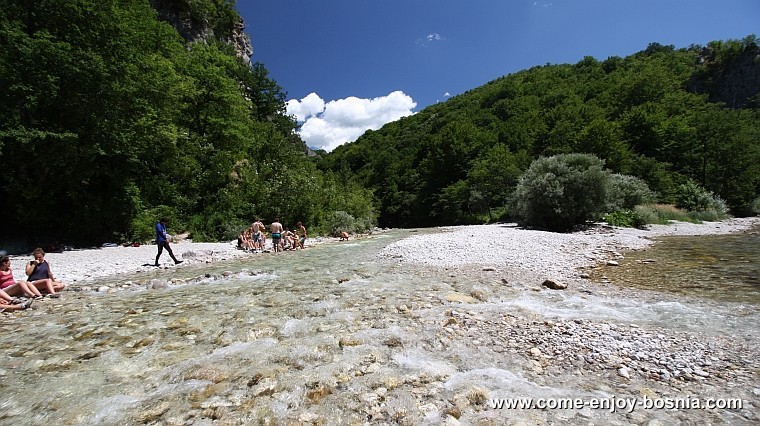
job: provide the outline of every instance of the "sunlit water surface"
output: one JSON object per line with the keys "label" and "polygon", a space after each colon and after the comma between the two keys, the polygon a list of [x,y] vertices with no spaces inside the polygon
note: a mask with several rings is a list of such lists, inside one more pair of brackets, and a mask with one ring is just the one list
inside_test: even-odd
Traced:
{"label": "sunlit water surface", "polygon": [[[217,265],[194,265],[152,274],[166,278],[235,272],[232,276],[197,284],[177,285],[165,290],[122,291],[109,294],[67,292],[62,301],[47,300],[31,313],[0,316],[5,339],[0,351],[0,424],[126,424],[163,422],[181,424],[190,410],[202,411],[208,424],[217,416],[243,424],[284,419],[297,424],[309,412],[336,423],[361,423],[369,418],[362,412],[369,402],[359,397],[382,387],[390,390],[383,403],[418,419],[420,395],[406,387],[393,388],[400,378],[414,376],[421,382],[445,376],[449,392],[478,383],[496,395],[571,395],[581,397],[599,381],[592,376],[556,387],[535,385],[512,370],[506,358],[482,351],[476,341],[447,344],[439,334],[447,310],[465,308],[448,302],[443,295],[454,290],[466,294],[475,289],[488,295],[487,302],[466,307],[486,312],[515,313],[560,319],[586,318],[624,323],[635,323],[754,337],[758,315],[753,311],[740,314],[733,302],[722,304],[688,305],[669,299],[654,305],[635,301],[549,291],[504,291],[499,276],[458,274],[450,271],[431,271],[376,256],[383,246],[410,234],[406,231],[396,231],[360,240],[317,246],[300,252],[263,255]],[[720,269],[707,268],[717,285],[726,274]],[[718,254],[710,264],[720,266],[735,255]],[[111,284],[145,278],[132,276],[109,280]],[[205,424],[196,415],[194,424]]]}
{"label": "sunlit water surface", "polygon": [[600,272],[617,284],[625,286],[659,291],[667,293],[693,296],[715,301],[738,302],[753,305],[760,305],[760,233],[756,231],[742,234],[666,237],[659,239],[658,243],[643,251],[628,253],[618,267],[609,267]]}

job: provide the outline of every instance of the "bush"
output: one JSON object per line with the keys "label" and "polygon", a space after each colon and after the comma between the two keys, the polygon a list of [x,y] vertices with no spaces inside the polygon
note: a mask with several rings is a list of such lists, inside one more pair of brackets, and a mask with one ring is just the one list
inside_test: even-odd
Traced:
{"label": "bush", "polygon": [[637,206],[634,211],[640,220],[645,224],[666,224],[672,221],[679,221],[695,223],[700,223],[703,221],[717,221],[725,219],[729,216],[725,213],[721,213],[714,210],[692,211],[687,211],[676,207],[672,205],[660,204],[654,204],[652,205],[645,205]]}
{"label": "bush", "polygon": [[634,212],[643,224],[664,224],[668,222],[662,219],[658,213],[657,209],[650,205],[639,205],[634,208]]}
{"label": "bush", "polygon": [[610,180],[607,197],[607,210],[611,212],[634,209],[638,205],[653,203],[655,195],[649,188],[645,181],[634,176],[618,174],[612,174]]}
{"label": "bush", "polygon": [[376,220],[370,216],[366,217],[356,218],[354,222],[354,229],[353,227],[354,232],[364,233],[369,231],[373,229],[376,225]]}
{"label": "bush", "polygon": [[760,217],[760,197],[758,197],[752,202],[751,206],[751,210],[755,215],[759,215]]}
{"label": "bush", "polygon": [[728,211],[727,205],[721,198],[691,181],[679,186],[676,193],[676,206],[687,210],[691,212],[711,212],[717,215],[726,215]]}
{"label": "bush", "polygon": [[[207,215],[199,214],[191,217],[189,229],[190,237],[197,242],[226,241],[235,240],[241,231],[245,229],[250,225],[247,221],[221,213],[214,213]],[[172,234],[182,230],[177,227],[171,227],[173,231]]]}
{"label": "bush", "polygon": [[642,228],[646,223],[643,217],[639,216],[637,212],[633,210],[626,210],[622,211],[618,211],[605,215],[602,219],[611,226]]}
{"label": "bush", "polygon": [[333,211],[328,217],[325,224],[328,231],[331,236],[339,236],[342,231],[353,232],[356,225],[356,221],[354,217],[345,211]]}
{"label": "bush", "polygon": [[605,208],[610,178],[610,174],[603,169],[603,161],[591,154],[562,154],[546,158],[542,157],[534,161],[519,181],[511,199],[512,209],[520,224],[558,231],[570,230],[574,226],[600,217]]}

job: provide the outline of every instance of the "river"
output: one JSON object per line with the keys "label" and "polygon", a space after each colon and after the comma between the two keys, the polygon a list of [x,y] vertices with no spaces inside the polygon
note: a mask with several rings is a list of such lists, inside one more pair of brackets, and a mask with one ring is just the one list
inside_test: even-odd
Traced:
{"label": "river", "polygon": [[[675,297],[658,300],[610,296],[607,285],[563,292],[541,289],[538,278],[477,269],[431,269],[377,257],[382,247],[410,234],[400,230],[354,241],[316,246],[303,251],[264,255],[212,265],[189,265],[180,269],[102,280],[108,284],[151,279],[190,280],[163,290],[120,291],[112,293],[68,292],[62,300],[44,300],[30,313],[0,316],[6,342],[0,347],[0,424],[62,425],[185,424],[503,424],[510,420],[531,423],[639,423],[654,419],[666,423],[704,419],[718,423],[753,424],[757,396],[747,384],[757,380],[757,362],[743,360],[756,350],[758,314],[743,301],[693,303]],[[680,390],[718,397],[740,395],[751,408],[700,413],[639,410],[631,413],[583,409],[547,410],[500,410],[489,407],[490,399],[513,397],[556,398],[662,397]],[[671,368],[672,376],[686,368],[707,370],[708,376],[673,382],[658,369]],[[733,365],[737,375],[728,378],[719,371]],[[620,368],[631,368],[630,378],[621,377]],[[658,364],[666,352],[678,355]],[[693,341],[695,334],[706,340],[705,346]]]}

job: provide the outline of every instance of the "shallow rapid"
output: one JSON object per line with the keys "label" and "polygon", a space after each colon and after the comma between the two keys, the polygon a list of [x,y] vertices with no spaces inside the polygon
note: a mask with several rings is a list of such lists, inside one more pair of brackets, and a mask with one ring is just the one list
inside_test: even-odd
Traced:
{"label": "shallow rapid", "polygon": [[[385,246],[410,234],[401,230],[347,242],[316,246],[303,251],[260,255],[242,260],[101,280],[111,286],[160,279],[174,284],[157,291],[147,286],[103,294],[89,291],[67,292],[63,299],[38,302],[30,314],[0,316],[6,342],[0,349],[0,423],[47,425],[168,424],[358,424],[371,423],[438,424],[447,422],[504,424],[507,419],[540,422],[637,424],[649,419],[671,422],[704,420],[715,423],[754,423],[757,398],[757,360],[757,308],[734,302],[698,302],[653,294],[639,298],[600,284],[574,284],[567,292],[540,288],[542,274],[505,268],[431,268],[377,255]],[[560,398],[662,397],[682,394],[717,397],[739,396],[747,402],[742,409],[699,412],[662,410],[625,412],[583,409],[535,410],[492,409],[491,402],[499,397]]]}

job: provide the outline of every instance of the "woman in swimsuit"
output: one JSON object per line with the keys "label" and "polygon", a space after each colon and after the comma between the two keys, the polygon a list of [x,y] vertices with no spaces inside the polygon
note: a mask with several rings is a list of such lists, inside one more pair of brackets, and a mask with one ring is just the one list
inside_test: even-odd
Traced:
{"label": "woman in swimsuit", "polygon": [[0,290],[9,297],[1,297],[5,300],[9,302],[13,301],[12,296],[25,296],[31,298],[42,298],[41,294],[36,287],[32,286],[26,281],[20,281],[16,282],[10,267],[10,259],[7,255],[0,257]]}
{"label": "woman in swimsuit", "polygon": [[46,291],[52,297],[56,297],[57,292],[61,291],[66,287],[63,283],[55,279],[49,264],[44,258],[45,253],[41,248],[36,248],[33,252],[34,260],[29,262],[25,267],[25,271],[27,275],[30,285],[40,290]]}

